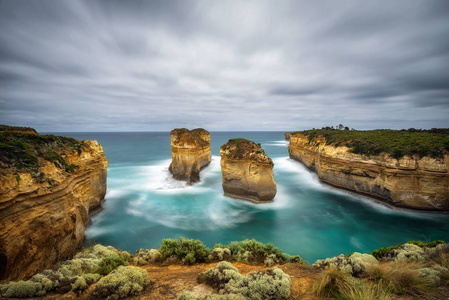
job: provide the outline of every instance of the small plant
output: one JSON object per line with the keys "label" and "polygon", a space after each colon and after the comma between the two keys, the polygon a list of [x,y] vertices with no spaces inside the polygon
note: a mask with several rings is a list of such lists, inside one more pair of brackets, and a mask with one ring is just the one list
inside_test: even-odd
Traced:
{"label": "small plant", "polygon": [[19,175],[16,175],[15,179],[16,179],[18,185],[20,185],[20,181],[21,179]]}

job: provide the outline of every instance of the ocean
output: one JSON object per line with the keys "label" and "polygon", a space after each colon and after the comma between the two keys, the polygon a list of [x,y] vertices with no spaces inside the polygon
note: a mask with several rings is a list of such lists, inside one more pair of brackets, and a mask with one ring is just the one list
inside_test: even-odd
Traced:
{"label": "ocean", "polygon": [[[86,230],[86,245],[97,243],[113,246],[132,253],[141,248],[160,248],[162,239],[182,237],[198,239],[211,248],[216,244],[253,238],[264,243],[271,243],[286,253],[299,256],[312,264],[315,260],[353,252],[370,252],[377,248],[399,244],[412,240],[430,241],[440,239],[449,241],[449,215],[398,210],[387,207],[372,200],[335,189],[321,183],[315,174],[288,156],[288,142],[284,140],[284,132],[211,132],[212,163],[200,172],[201,182],[190,186],[180,181],[173,180],[168,170],[171,160],[170,137],[169,132],[137,132],[133,133],[53,133],[79,139],[96,140],[102,145],[109,163],[108,172],[108,187],[103,210],[92,218],[92,223]],[[220,165],[219,147],[230,139],[242,137],[260,144],[274,162],[274,176],[278,191],[273,203],[256,204],[223,196]]]}

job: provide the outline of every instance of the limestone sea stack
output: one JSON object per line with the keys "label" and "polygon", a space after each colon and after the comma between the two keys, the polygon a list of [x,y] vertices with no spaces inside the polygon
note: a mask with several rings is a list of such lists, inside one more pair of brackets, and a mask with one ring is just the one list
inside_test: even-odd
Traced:
{"label": "limestone sea stack", "polygon": [[0,281],[27,278],[36,273],[50,267],[57,262],[72,257],[83,245],[85,229],[90,220],[90,214],[102,207],[106,191],[107,171],[108,163],[102,148],[96,141],[80,141],[70,138],[48,135],[40,135],[27,131],[13,130],[9,131],[3,130],[0,134],[1,143],[0,148]]}
{"label": "limestone sea stack", "polygon": [[380,153],[376,155],[366,155],[354,153],[345,143],[329,143],[323,135],[313,137],[301,132],[291,134],[289,149],[290,157],[302,163],[315,172],[322,181],[336,187],[375,198],[392,205],[405,208],[435,211],[449,211],[449,156],[447,152],[437,158],[429,156],[409,155],[394,157],[386,153]]}
{"label": "limestone sea stack", "polygon": [[171,139],[172,160],[169,169],[175,179],[185,181],[189,184],[200,181],[200,170],[211,162],[210,137],[210,133],[206,130],[201,128],[190,130],[183,128],[177,129],[170,131]]}
{"label": "limestone sea stack", "polygon": [[222,184],[225,196],[248,200],[257,203],[271,202],[275,196],[277,191],[276,184],[273,177],[273,162],[266,154],[260,145],[245,139],[240,138],[236,139],[232,139],[220,147],[222,178]]}

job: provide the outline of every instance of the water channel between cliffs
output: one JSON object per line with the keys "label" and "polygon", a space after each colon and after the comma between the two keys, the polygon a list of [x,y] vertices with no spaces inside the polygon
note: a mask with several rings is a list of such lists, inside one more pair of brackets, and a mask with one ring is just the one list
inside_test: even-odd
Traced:
{"label": "water channel between cliffs", "polygon": [[[223,243],[250,238],[266,243],[270,242],[290,254],[297,254],[312,263],[317,259],[355,252],[370,252],[376,248],[403,243],[412,240],[430,241],[438,239],[449,240],[449,215],[393,210],[368,199],[352,195],[321,184],[316,176],[299,163],[288,158],[287,144],[283,132],[211,132],[212,163],[201,172],[201,182],[187,187],[184,183],[171,179],[168,169],[171,159],[170,136],[168,132],[142,133],[57,133],[79,139],[96,139],[103,147],[110,164],[108,170],[108,189],[103,211],[94,216],[92,224],[87,230],[86,244],[99,243],[134,252],[141,248],[159,248],[162,239],[182,236],[201,240],[210,247],[219,242]],[[224,197],[221,182],[219,147],[229,139],[239,137],[245,138],[261,144],[266,153],[274,160],[274,178],[277,184],[278,192],[272,204],[257,204]]]}

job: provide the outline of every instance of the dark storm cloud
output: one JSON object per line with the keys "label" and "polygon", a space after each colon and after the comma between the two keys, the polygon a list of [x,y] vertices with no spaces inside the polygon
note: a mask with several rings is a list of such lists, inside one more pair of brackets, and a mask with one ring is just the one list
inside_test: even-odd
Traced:
{"label": "dark storm cloud", "polygon": [[204,127],[211,130],[289,130],[343,124],[357,128],[449,127],[449,6],[447,1],[388,0],[378,1],[335,1],[317,2],[295,1],[118,1],[0,0],[0,123],[33,126],[42,131],[169,130],[175,127]]}

